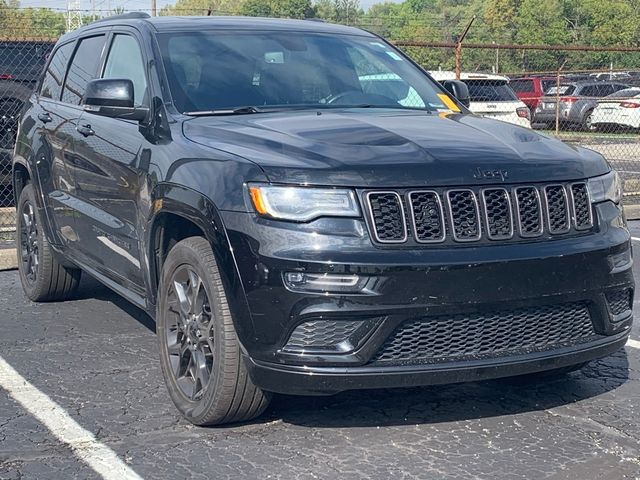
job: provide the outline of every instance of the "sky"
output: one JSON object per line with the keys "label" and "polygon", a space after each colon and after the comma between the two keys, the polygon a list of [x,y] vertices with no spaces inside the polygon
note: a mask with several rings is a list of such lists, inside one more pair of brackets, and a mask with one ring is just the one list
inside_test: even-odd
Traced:
{"label": "sky", "polygon": [[[109,1],[111,8],[122,7],[127,10],[146,10],[150,9],[151,0],[94,0],[96,5],[96,9],[107,9]],[[67,0],[20,0],[21,7],[46,7],[58,9],[66,9]],[[362,8],[367,9],[373,4],[378,3],[383,0],[360,0],[360,4]],[[92,0],[80,0],[81,5],[81,9],[91,10],[92,6]],[[175,0],[157,0],[158,8],[174,3]],[[389,0],[398,3],[403,0]]]}

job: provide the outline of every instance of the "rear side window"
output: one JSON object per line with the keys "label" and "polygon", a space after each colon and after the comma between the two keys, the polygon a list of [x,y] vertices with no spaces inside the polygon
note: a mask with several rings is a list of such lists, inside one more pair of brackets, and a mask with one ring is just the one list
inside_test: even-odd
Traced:
{"label": "rear side window", "polygon": [[580,90],[580,95],[588,97],[602,97],[613,93],[613,88],[609,85],[587,85]]}
{"label": "rear side window", "polygon": [[105,35],[101,35],[82,39],[77,48],[69,69],[63,91],[62,102],[79,105],[84,94],[87,83],[91,80],[97,78],[97,73],[102,52],[105,42]]}
{"label": "rear side window", "polygon": [[132,81],[134,86],[134,94],[136,106],[142,105],[146,92],[147,85],[143,60],[140,48],[137,41],[131,36],[122,34],[118,34],[114,38],[106,63],[103,78],[128,79]]}
{"label": "rear side window", "polygon": [[573,85],[560,85],[559,87],[553,86],[546,91],[546,95],[569,95],[573,94],[575,90],[575,86]]}
{"label": "rear side window", "polygon": [[64,76],[68,62],[73,50],[74,43],[72,42],[64,45],[57,49],[47,67],[42,84],[40,94],[43,97],[59,100],[61,93]]}
{"label": "rear side window", "polygon": [[470,100],[476,102],[488,102],[511,101],[518,101],[517,97],[511,88],[506,82],[493,80],[467,80],[464,82],[468,85],[470,96]]}
{"label": "rear side window", "polygon": [[516,92],[521,93],[532,93],[534,90],[533,80],[519,80],[515,79],[517,80],[512,80],[510,84],[512,89]]}
{"label": "rear side window", "polygon": [[541,83],[541,87],[543,92],[547,92],[549,89],[550,88],[556,85],[556,81],[554,80],[542,80]]}

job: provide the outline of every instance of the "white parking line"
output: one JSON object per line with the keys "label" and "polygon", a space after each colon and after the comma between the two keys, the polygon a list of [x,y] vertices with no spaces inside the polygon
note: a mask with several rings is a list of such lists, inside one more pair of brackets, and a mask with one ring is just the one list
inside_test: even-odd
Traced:
{"label": "white parking line", "polygon": [[640,349],[640,341],[629,339],[626,345],[633,348]]}
{"label": "white parking line", "polygon": [[106,480],[142,480],[142,478],[122,461],[113,450],[97,441],[94,435],[82,427],[68,415],[68,413],[46,395],[31,384],[0,356],[0,386],[8,392],[10,396],[39,421],[56,437],[62,442],[70,446],[76,455],[96,472]]}
{"label": "white parking line", "polygon": [[640,238],[638,237],[631,237],[632,240],[636,241],[640,241]]}

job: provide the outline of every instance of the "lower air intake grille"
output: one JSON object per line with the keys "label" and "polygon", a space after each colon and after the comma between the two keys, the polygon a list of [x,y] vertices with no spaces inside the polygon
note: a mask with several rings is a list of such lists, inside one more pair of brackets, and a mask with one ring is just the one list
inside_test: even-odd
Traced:
{"label": "lower air intake grille", "polygon": [[404,323],[388,338],[374,358],[373,362],[400,362],[431,363],[455,359],[476,358],[521,354],[584,342],[595,337],[589,311],[585,304],[579,303],[557,305],[484,313],[461,314],[426,317]]}
{"label": "lower air intake grille", "polygon": [[607,301],[609,304],[611,312],[615,315],[619,315],[628,311],[632,309],[632,289],[625,289],[623,290],[619,290],[614,292],[610,292],[606,294]]}
{"label": "lower air intake grille", "polygon": [[287,344],[287,349],[294,347],[304,348],[317,347],[328,347],[333,346],[347,339],[362,325],[362,321],[338,321],[318,320],[316,321],[310,321],[297,326],[291,335]]}

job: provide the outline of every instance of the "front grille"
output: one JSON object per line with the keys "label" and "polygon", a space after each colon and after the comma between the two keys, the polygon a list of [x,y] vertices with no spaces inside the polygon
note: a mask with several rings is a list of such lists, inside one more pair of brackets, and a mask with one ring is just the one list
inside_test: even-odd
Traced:
{"label": "front grille", "polygon": [[479,239],[481,235],[480,218],[479,208],[476,197],[473,190],[451,190],[447,192],[447,198],[453,234],[454,239],[461,242],[474,241]]}
{"label": "front grille", "polygon": [[606,296],[612,315],[619,315],[628,311],[632,309],[632,289],[624,289],[616,291],[607,293]]}
{"label": "front grille", "polygon": [[562,185],[551,185],[545,187],[546,211],[548,219],[548,226],[550,233],[555,234],[565,233],[569,231],[570,227],[570,220],[569,207],[566,192]]}
{"label": "front grille", "polygon": [[437,192],[433,191],[419,191],[409,193],[409,201],[413,223],[416,241],[423,243],[436,242],[442,241],[445,237],[444,212],[440,198]]}
{"label": "front grille", "polygon": [[518,222],[520,236],[524,238],[541,236],[543,229],[542,210],[539,191],[534,186],[527,186],[525,187],[518,187],[515,189],[516,207],[516,211]]}
{"label": "front grille", "polygon": [[586,184],[582,183],[578,183],[570,185],[570,189],[574,211],[575,223],[575,228],[578,230],[584,230],[590,228],[592,224],[592,213],[591,204]]}
{"label": "front grille", "polygon": [[452,360],[522,354],[576,344],[596,338],[587,306],[582,303],[566,304],[482,313],[443,315],[421,318],[401,324],[387,340],[373,358],[372,362],[404,362],[429,363]]}
{"label": "front grille", "polygon": [[398,191],[370,191],[365,193],[365,209],[368,213],[369,227],[376,243],[387,244],[400,244],[411,242],[420,244],[445,242],[510,241],[540,237],[548,238],[573,233],[583,233],[594,226],[591,202],[585,181],[568,184],[533,185],[509,187],[464,188]]}
{"label": "front grille", "polygon": [[373,220],[374,234],[377,241],[381,243],[397,243],[406,241],[407,237],[406,223],[404,215],[404,211],[401,198],[397,192],[371,192],[367,194],[367,198]]}
{"label": "front grille", "polygon": [[493,188],[482,191],[482,196],[487,227],[487,234],[490,239],[495,240],[508,239],[513,236],[513,224],[509,194],[504,188]]}

